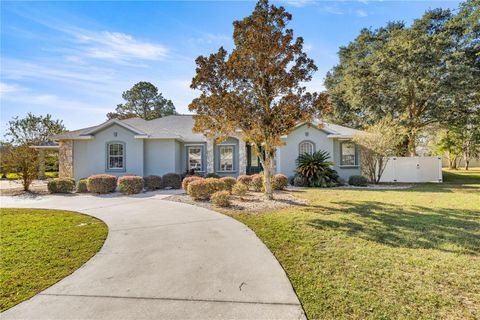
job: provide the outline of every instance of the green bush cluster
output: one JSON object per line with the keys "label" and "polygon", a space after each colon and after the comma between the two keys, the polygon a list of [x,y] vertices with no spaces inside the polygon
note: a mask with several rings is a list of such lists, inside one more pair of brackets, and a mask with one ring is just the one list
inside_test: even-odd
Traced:
{"label": "green bush cluster", "polygon": [[251,180],[249,186],[253,191],[259,192],[262,190],[263,186],[263,174],[255,174],[251,176]]}
{"label": "green bush cluster", "polygon": [[163,188],[176,189],[180,189],[181,187],[182,182],[182,178],[180,174],[174,173],[168,173],[164,175],[163,175],[161,179],[162,181],[162,186]]}
{"label": "green bush cluster", "polygon": [[237,196],[245,196],[248,190],[248,187],[244,183],[238,182],[233,186],[232,190],[232,194],[236,195]]}
{"label": "green bush cluster", "polygon": [[237,177],[237,182],[243,183],[244,185],[249,186],[251,182],[252,178],[252,176],[250,175],[241,175]]}
{"label": "green bush cluster", "polygon": [[227,191],[225,183],[219,179],[215,178],[205,178],[207,179],[200,178],[202,179],[197,179],[188,183],[187,194],[195,200],[209,200],[212,194],[218,191]]}
{"label": "green bush cluster", "polygon": [[76,191],[78,193],[86,193],[88,192],[88,188],[87,184],[88,182],[88,178],[83,178],[79,180],[77,184]]}
{"label": "green bush cluster", "polygon": [[184,178],[182,182],[182,189],[186,191],[188,190],[188,186],[191,182],[199,180],[203,180],[203,178],[199,176],[188,176]]}
{"label": "green bush cluster", "polygon": [[237,182],[236,178],[229,176],[225,177],[220,178],[220,179],[225,185],[226,190],[230,192],[231,192],[233,187],[236,183]]}
{"label": "green bush cluster", "polygon": [[161,189],[162,187],[162,180],[161,176],[155,175],[151,175],[144,177],[144,185],[146,189],[151,191]]}
{"label": "green bush cluster", "polygon": [[70,178],[56,178],[52,180],[50,180],[47,184],[47,188],[50,193],[70,193],[74,191],[75,187],[75,180]]}
{"label": "green bush cluster", "polygon": [[93,175],[88,178],[87,183],[87,188],[89,192],[101,194],[110,193],[115,191],[117,186],[117,177],[112,175],[106,174],[96,174],[98,175]]}
{"label": "green bush cluster", "polygon": [[123,176],[118,179],[118,186],[120,191],[125,194],[137,194],[143,191],[144,187],[144,181],[143,177],[139,176]]}
{"label": "green bush cluster", "polygon": [[368,180],[365,176],[359,175],[353,175],[349,177],[348,184],[354,186],[367,186],[368,184]]}
{"label": "green bush cluster", "polygon": [[273,189],[276,190],[281,190],[285,189],[288,185],[289,180],[288,177],[282,174],[275,174],[272,179]]}
{"label": "green bush cluster", "polygon": [[212,203],[216,206],[222,207],[226,207],[230,206],[230,202],[229,197],[230,199],[230,193],[227,191],[217,191],[211,195],[211,199]]}

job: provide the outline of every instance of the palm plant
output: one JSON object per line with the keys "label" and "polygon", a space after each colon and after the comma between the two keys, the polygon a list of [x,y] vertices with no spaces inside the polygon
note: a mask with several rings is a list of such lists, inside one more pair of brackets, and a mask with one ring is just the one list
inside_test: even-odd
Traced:
{"label": "palm plant", "polygon": [[311,154],[305,153],[300,155],[297,159],[297,174],[307,179],[310,186],[315,187],[325,187],[337,185],[338,175],[336,171],[329,167],[333,165],[333,162],[327,160],[330,158],[328,151],[318,151]]}

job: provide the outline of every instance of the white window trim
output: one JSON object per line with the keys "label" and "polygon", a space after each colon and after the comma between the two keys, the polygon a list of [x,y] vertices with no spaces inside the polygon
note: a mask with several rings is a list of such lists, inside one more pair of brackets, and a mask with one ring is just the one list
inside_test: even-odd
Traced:
{"label": "white window trim", "polygon": [[301,155],[305,153],[306,152],[301,153],[301,146],[306,143],[309,143],[312,147],[312,153],[308,153],[311,154],[315,153],[316,149],[316,146],[314,142],[310,140],[302,140],[298,145],[298,155]]}
{"label": "white window trim", "polygon": [[[227,173],[236,172],[236,166],[235,156],[236,144],[217,144],[218,152],[218,158],[219,156],[218,163],[218,168],[217,172],[220,173]],[[232,170],[221,170],[221,154],[220,149],[223,147],[232,147]]]}
{"label": "white window trim", "polygon": [[[125,172],[126,170],[126,145],[124,142],[120,141],[111,141],[106,143],[106,172]],[[112,157],[110,154],[110,145],[120,144],[122,147],[123,154],[121,156],[123,159],[122,164],[124,165],[120,168],[111,168],[110,165],[110,157]]]}
{"label": "white window trim", "polygon": [[204,172],[203,166],[204,162],[204,145],[202,144],[185,144],[186,149],[187,167],[187,171],[191,170],[190,165],[190,159],[189,148],[196,148],[194,147],[200,148],[200,170],[194,170],[197,172]]}
{"label": "white window trim", "polygon": [[[341,141],[340,144],[340,163],[339,167],[342,168],[355,168],[359,166],[357,163],[357,154],[356,145],[354,142],[350,141],[346,140],[348,141]],[[353,164],[342,164],[343,158],[343,145],[346,144],[353,144],[354,154],[353,153],[354,159]]]}

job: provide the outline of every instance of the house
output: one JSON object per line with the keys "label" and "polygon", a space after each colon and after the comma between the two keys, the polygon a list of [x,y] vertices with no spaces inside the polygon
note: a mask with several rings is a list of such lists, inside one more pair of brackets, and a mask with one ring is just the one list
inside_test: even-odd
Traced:
{"label": "house", "polygon": [[[107,173],[119,176],[129,174],[144,176],[151,175],[162,175],[169,172],[183,173],[193,170],[203,173],[215,173],[221,176],[231,175],[252,174],[261,171],[261,164],[250,148],[240,137],[239,131],[218,144],[201,134],[192,132],[194,121],[192,115],[173,115],[148,121],[138,118],[122,120],[110,120],[96,126],[68,132],[53,137],[59,146],[59,168],[61,177],[71,177],[78,179],[101,173]],[[350,141],[355,130],[350,128],[323,122],[323,126],[300,124],[287,136],[282,137],[286,144],[279,148],[276,155],[276,172],[291,176],[295,173],[297,155],[305,152],[310,153],[320,150],[326,150],[330,155],[335,169],[343,179],[360,173],[358,147]]]}

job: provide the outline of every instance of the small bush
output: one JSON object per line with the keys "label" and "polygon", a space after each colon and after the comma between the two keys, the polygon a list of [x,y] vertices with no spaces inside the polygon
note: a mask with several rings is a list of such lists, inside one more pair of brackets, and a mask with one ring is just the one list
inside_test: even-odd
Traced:
{"label": "small bush", "polygon": [[295,175],[293,179],[293,185],[296,187],[308,187],[309,183],[308,184],[308,179],[304,177],[299,175]]}
{"label": "small bush", "polygon": [[255,174],[251,176],[251,181],[249,185],[250,188],[254,191],[259,192],[262,190],[263,184],[263,175],[261,174]]}
{"label": "small bush", "polygon": [[76,191],[78,193],[87,193],[88,191],[87,185],[88,179],[88,178],[83,178],[79,180],[77,184]]}
{"label": "small bush", "polygon": [[237,196],[245,196],[248,190],[248,188],[244,183],[238,182],[233,186],[232,190],[232,194],[236,195]]}
{"label": "small bush", "polygon": [[217,174],[215,173],[207,173],[205,176],[205,178],[217,178],[217,179],[221,177]]}
{"label": "small bush", "polygon": [[203,178],[199,176],[188,176],[184,178],[182,182],[182,190],[183,188],[186,192],[188,188],[188,186],[191,182],[199,180],[203,180]]}
{"label": "small bush", "polygon": [[228,191],[218,191],[214,193],[213,193],[211,197],[211,199],[212,203],[216,206],[222,207],[226,207],[230,206],[230,201],[229,199],[230,195]]}
{"label": "small bush", "polygon": [[112,175],[106,174],[99,174],[97,175],[93,175],[88,178],[87,183],[87,188],[89,192],[102,194],[114,192],[116,190],[117,182],[117,177]]}
{"label": "small bush", "polygon": [[150,175],[145,177],[144,178],[144,185],[147,190],[157,190],[162,188],[162,180],[161,176],[154,175]]}
{"label": "small bush", "polygon": [[209,200],[212,194],[218,191],[225,191],[225,183],[219,179],[213,178],[203,179],[195,180],[189,183],[187,189],[187,194],[195,200]]}
{"label": "small bush", "polygon": [[144,181],[143,177],[139,176],[123,176],[118,179],[118,186],[120,191],[125,194],[136,194],[142,192],[144,187]]}
{"label": "small bush", "polygon": [[176,189],[180,189],[181,187],[181,175],[176,173],[168,173],[162,176],[162,186],[165,188]]}
{"label": "small bush", "polygon": [[216,178],[206,178],[205,181],[206,181],[211,185],[214,190],[214,192],[219,191],[228,191],[227,188],[226,183],[220,179]]}
{"label": "small bush", "polygon": [[55,178],[57,179],[50,180],[47,185],[49,192],[54,193],[70,193],[74,191],[75,187],[75,180],[70,178]]}
{"label": "small bush", "polygon": [[349,177],[348,184],[354,186],[367,186],[368,182],[368,180],[365,176],[359,175],[354,175]]}
{"label": "small bush", "polygon": [[288,177],[282,174],[276,174],[275,176],[274,174],[272,181],[274,190],[281,190],[285,189],[288,185],[289,180]]}
{"label": "small bush", "polygon": [[233,187],[236,183],[237,182],[236,178],[229,176],[219,179],[225,184],[225,189],[230,192],[231,192]]}
{"label": "small bush", "polygon": [[247,186],[249,186],[252,180],[252,176],[250,175],[241,175],[237,177],[237,182],[239,182],[245,184]]}

